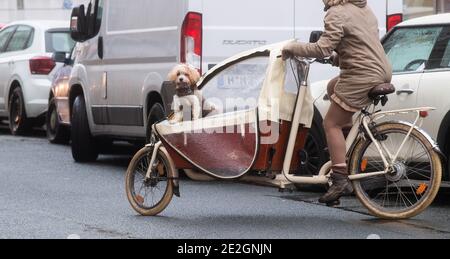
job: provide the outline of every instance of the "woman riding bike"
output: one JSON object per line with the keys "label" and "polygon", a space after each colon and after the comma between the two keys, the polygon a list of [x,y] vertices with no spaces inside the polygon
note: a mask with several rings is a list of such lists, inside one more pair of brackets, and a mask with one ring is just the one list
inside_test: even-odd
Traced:
{"label": "woman riding bike", "polygon": [[324,126],[332,163],[331,179],[333,184],[327,193],[319,199],[319,202],[331,205],[338,203],[341,197],[353,192],[353,188],[348,176],[349,172],[346,157],[346,144],[343,129],[352,125],[352,118],[354,114],[372,103],[369,97],[369,92],[375,87],[384,83],[390,83],[392,76],[392,68],[387,58],[379,38],[379,31],[377,19],[367,4],[367,0],[324,0],[326,14],[324,22],[325,26],[325,31],[317,43],[292,43],[283,48],[283,59],[288,59],[294,56],[320,58],[331,57],[334,65],[340,67],[341,71],[338,77],[330,81],[328,88],[328,94],[331,100],[331,105],[324,121]]}

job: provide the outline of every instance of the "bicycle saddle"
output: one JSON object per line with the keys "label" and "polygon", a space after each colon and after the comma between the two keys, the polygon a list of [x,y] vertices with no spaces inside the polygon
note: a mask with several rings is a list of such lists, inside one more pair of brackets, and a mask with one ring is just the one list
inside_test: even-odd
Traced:
{"label": "bicycle saddle", "polygon": [[389,83],[384,83],[373,88],[369,93],[369,98],[373,100],[375,105],[378,105],[381,100],[382,105],[385,106],[388,101],[388,99],[387,95],[394,93],[396,91],[395,86]]}
{"label": "bicycle saddle", "polygon": [[388,95],[394,93],[396,89],[395,89],[394,85],[393,85],[389,83],[384,83],[373,88],[369,93],[369,98],[374,99],[379,98],[377,97]]}

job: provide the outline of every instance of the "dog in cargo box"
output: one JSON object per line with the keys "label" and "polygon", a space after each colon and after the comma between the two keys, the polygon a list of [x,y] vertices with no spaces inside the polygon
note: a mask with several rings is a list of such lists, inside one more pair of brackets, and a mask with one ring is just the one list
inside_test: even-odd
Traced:
{"label": "dog in cargo box", "polygon": [[197,83],[200,78],[200,74],[197,69],[187,64],[179,64],[172,69],[168,76],[168,80],[174,83],[175,87],[176,93],[173,100],[174,117],[169,121],[173,124],[181,122],[184,120],[184,111],[191,110],[192,121],[201,118],[202,112],[202,95],[197,87]]}

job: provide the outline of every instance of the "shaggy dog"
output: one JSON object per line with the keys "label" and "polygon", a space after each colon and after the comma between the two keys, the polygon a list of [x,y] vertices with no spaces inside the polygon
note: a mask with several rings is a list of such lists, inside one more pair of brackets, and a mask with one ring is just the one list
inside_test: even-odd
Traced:
{"label": "shaggy dog", "polygon": [[184,121],[184,110],[190,109],[191,111],[192,120],[196,120],[200,118],[202,114],[202,98],[201,93],[198,89],[196,85],[200,78],[199,72],[193,67],[189,65],[185,64],[179,64],[170,72],[168,76],[168,80],[174,82],[176,89],[176,94],[174,97],[173,102],[174,118],[169,122],[174,123],[178,123]]}

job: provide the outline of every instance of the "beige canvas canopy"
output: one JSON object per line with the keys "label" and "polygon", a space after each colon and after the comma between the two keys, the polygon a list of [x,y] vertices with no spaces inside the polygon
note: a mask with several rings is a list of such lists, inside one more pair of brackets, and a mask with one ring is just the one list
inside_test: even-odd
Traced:
{"label": "beige canvas canopy", "polygon": [[[296,40],[287,41],[265,46],[244,52],[227,59],[217,65],[206,74],[198,83],[199,87],[203,84],[205,80],[219,73],[222,69],[231,63],[235,63],[264,52],[270,52],[270,58],[268,67],[259,100],[259,107],[260,119],[267,119],[271,121],[277,122],[280,120],[291,121],[296,98],[296,94],[286,91],[286,73],[291,73],[290,68],[287,67],[287,63],[280,58],[283,47],[287,44]],[[309,128],[311,125],[314,113],[313,100],[310,89],[307,89],[307,93],[302,108],[302,118],[300,123]]]}
{"label": "beige canvas canopy", "polygon": [[[289,88],[296,88],[296,82],[287,82],[287,74],[292,72],[286,61],[281,60],[281,53],[284,46],[294,40],[283,42],[265,46],[244,52],[227,59],[217,65],[201,78],[197,85],[200,87],[217,75],[231,64],[235,64],[256,56],[269,55],[269,61],[265,75],[258,102],[258,115],[253,111],[245,111],[226,113],[204,118],[196,121],[187,121],[175,124],[161,123],[156,126],[159,132],[164,135],[192,131],[199,131],[211,128],[216,128],[224,126],[230,126],[239,124],[254,123],[259,119],[259,121],[265,121],[280,122],[280,120],[287,121],[292,121],[293,114],[297,96],[295,93],[286,90],[286,84],[295,84]],[[314,112],[313,103],[313,99],[308,88],[303,102],[302,113],[300,123],[307,128],[311,127]]]}
{"label": "beige canvas canopy", "polygon": [[[286,86],[295,82],[287,82],[287,73],[292,73],[288,67],[288,63],[282,60],[281,57],[283,47],[288,43],[292,42],[294,40],[271,45],[267,47],[270,51],[270,60],[268,69],[259,100],[259,111],[261,115],[268,114],[268,120],[275,121],[279,119],[286,121],[291,121],[293,114],[297,95],[293,93],[286,91]],[[300,124],[305,125],[305,127],[310,128],[312,123],[314,112],[313,99],[309,88],[308,88],[303,102],[302,113]]]}

